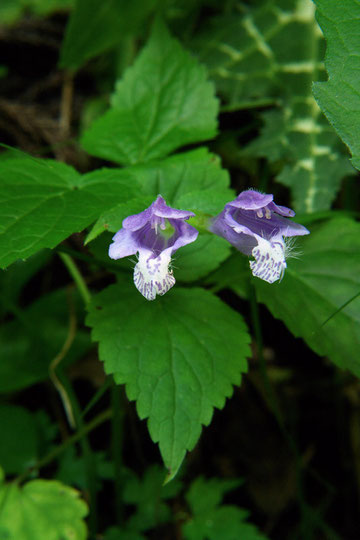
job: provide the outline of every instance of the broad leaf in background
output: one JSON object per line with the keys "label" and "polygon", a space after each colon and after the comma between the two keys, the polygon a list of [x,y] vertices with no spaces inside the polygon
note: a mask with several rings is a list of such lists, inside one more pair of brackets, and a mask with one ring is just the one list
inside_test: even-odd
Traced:
{"label": "broad leaf in background", "polygon": [[352,371],[356,375],[360,377],[360,224],[346,218],[337,218],[320,226],[305,239],[299,238],[297,242],[300,246],[301,254],[297,260],[290,260],[283,281],[279,284],[271,286],[258,279],[254,280],[259,300],[264,303],[275,317],[281,319],[296,337],[302,337],[311,348],[320,355],[326,355],[339,367]]}
{"label": "broad leaf in background", "polygon": [[60,67],[64,68],[77,69],[89,59],[120,43],[124,35],[136,32],[141,24],[153,9],[156,2],[155,0],[113,0],[77,0],[76,4],[68,23],[60,54]]}
{"label": "broad leaf in background", "polygon": [[16,23],[25,13],[26,15],[33,14],[43,16],[49,15],[57,11],[63,11],[69,9],[74,4],[75,0],[2,0],[0,6],[0,20],[2,25],[10,25]]}
{"label": "broad leaf in background", "polygon": [[14,483],[8,484],[4,483],[4,476],[0,468],[0,537],[12,540],[32,540],[36,539],[57,540],[85,540],[87,536],[85,523],[83,519],[87,513],[87,506],[79,497],[79,493],[75,490],[56,481],[44,480],[33,480],[20,487]]}
{"label": "broad leaf in background", "polygon": [[186,496],[187,501],[192,513],[192,518],[184,524],[183,531],[185,540],[233,540],[237,539],[256,540],[266,540],[266,537],[260,533],[256,527],[246,521],[249,514],[247,511],[236,506],[226,505],[221,505],[221,501],[226,492],[231,491],[238,487],[242,482],[238,480],[222,480],[214,478],[210,480],[206,480],[200,477],[193,482]]}
{"label": "broad leaf in background", "polygon": [[112,107],[85,132],[81,141],[83,146],[90,154],[123,164],[134,164],[144,162],[164,156],[181,146],[211,138],[216,134],[216,118],[218,110],[218,102],[215,97],[213,84],[207,80],[206,69],[182,47],[178,41],[171,37],[167,29],[158,21],[154,27],[151,37],[132,67],[128,68],[122,80],[118,82],[112,98]]}
{"label": "broad leaf in background", "polygon": [[52,248],[71,234],[80,231],[90,224],[104,211],[114,205],[114,199],[119,202],[128,200],[135,192],[134,181],[130,187],[126,181],[92,178],[90,174],[82,177],[71,167],[55,161],[26,158],[0,161],[0,205],[2,209],[0,217],[0,268],[4,268],[19,258],[23,259],[46,247]]}
{"label": "broad leaf in background", "polygon": [[311,212],[329,208],[339,187],[341,179],[352,171],[347,157],[342,155],[340,141],[321,113],[311,93],[312,81],[324,77],[323,56],[325,43],[315,19],[315,8],[310,0],[285,0],[281,3],[263,0],[254,7],[236,11],[227,18],[217,18],[198,37],[194,46],[201,60],[207,64],[210,76],[215,80],[218,90],[224,97],[230,110],[265,105],[278,105],[277,109],[263,113],[264,127],[260,136],[243,151],[244,155],[266,156],[271,162],[281,160],[283,168],[277,179],[292,189],[293,205],[298,212]]}
{"label": "broad leaf in background", "polygon": [[130,281],[106,288],[91,303],[87,324],[93,328],[92,337],[99,342],[99,355],[105,364],[105,372],[113,374],[117,384],[125,384],[129,399],[137,401],[137,412],[141,419],[148,418],[148,428],[154,442],[158,442],[164,462],[169,471],[169,478],[174,477],[182,462],[186,452],[194,447],[201,433],[201,427],[210,423],[214,407],[222,408],[233,391],[233,385],[240,385],[241,375],[247,368],[246,357],[249,353],[249,336],[241,316],[232,310],[209,292],[201,289],[186,290],[177,286],[161,299],[150,303],[145,301],[132,285]]}
{"label": "broad leaf in background", "polygon": [[[0,392],[8,392],[24,388],[49,377],[49,364],[61,350],[69,333],[70,312],[82,324],[83,305],[77,292],[67,296],[65,289],[59,289],[40,298],[23,311],[17,309],[14,319],[0,325],[0,340],[2,344],[2,360],[0,364]],[[80,326],[77,330],[63,363],[67,365],[82,356],[90,346],[89,334]]]}
{"label": "broad leaf in background", "polygon": [[327,42],[327,47],[325,64],[329,77],[327,82],[313,84],[313,92],[320,107],[343,140],[349,147],[353,156],[352,162],[356,168],[360,169],[360,58],[359,54],[360,48],[360,5],[358,0],[342,0],[341,5],[335,0],[314,0],[317,8],[316,16]]}

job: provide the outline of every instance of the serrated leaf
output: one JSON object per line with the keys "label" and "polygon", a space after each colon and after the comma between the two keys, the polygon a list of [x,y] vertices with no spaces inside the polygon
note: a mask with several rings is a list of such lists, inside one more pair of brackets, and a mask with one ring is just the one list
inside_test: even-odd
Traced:
{"label": "serrated leaf", "polygon": [[60,53],[60,67],[64,68],[77,69],[87,60],[121,42],[124,36],[137,30],[142,21],[149,15],[155,4],[155,0],[133,0],[129,2],[125,0],[90,0],[77,0],[75,8],[72,12],[67,26],[64,40]]}
{"label": "serrated leaf", "polygon": [[124,201],[132,197],[135,191],[134,183],[130,186],[126,181],[112,180],[108,178],[95,178],[91,173],[82,177],[70,166],[55,161],[30,159],[11,159],[0,162],[0,204],[3,209],[0,218],[0,267],[4,268],[19,258],[23,259],[46,247],[52,248],[71,234],[82,230],[98,217],[102,212],[114,205],[114,201]]}
{"label": "serrated leaf", "polygon": [[344,0],[339,10],[339,3],[335,0],[314,0],[317,8],[316,16],[327,42],[327,48],[325,64],[329,77],[329,81],[313,84],[313,91],[319,106],[342,139],[349,147],[353,156],[352,162],[356,168],[360,170],[360,76],[359,72],[360,64],[359,54],[360,46],[360,29],[359,25],[360,7],[358,0]]}
{"label": "serrated leaf", "polygon": [[85,132],[81,141],[83,146],[90,154],[111,160],[121,164],[132,164],[146,162],[163,156],[184,145],[212,138],[216,132],[216,119],[218,108],[218,103],[215,97],[213,84],[206,80],[207,76],[205,67],[201,65],[172,37],[161,23],[156,22],[150,39],[132,66],[126,71],[123,79],[118,82],[112,101],[112,107]]}
{"label": "serrated leaf", "polygon": [[249,354],[249,338],[242,317],[227,306],[209,292],[201,289],[186,290],[177,286],[159,300],[147,303],[133,286],[129,278],[128,282],[109,287],[97,296],[91,305],[87,323],[93,328],[92,337],[99,342],[99,354],[105,365],[105,372],[113,374],[117,384],[125,384],[129,399],[137,401],[137,412],[141,419],[148,418],[148,428],[154,442],[158,442],[164,462],[169,471],[169,478],[175,476],[187,451],[192,449],[200,436],[201,426],[210,424],[214,407],[222,408],[233,390],[232,385],[241,383],[241,375],[247,368],[245,357]]}
{"label": "serrated leaf", "polygon": [[289,259],[284,279],[280,284],[270,285],[258,279],[254,279],[259,300],[267,305],[272,314],[283,321],[296,337],[302,337],[311,348],[319,354],[328,356],[337,366],[352,371],[355,375],[360,376],[360,294],[360,224],[346,218],[337,218],[312,231],[309,237],[296,239],[302,254],[295,260]]}
{"label": "serrated leaf", "polygon": [[0,537],[9,540],[38,540],[42,539],[51,540],[85,540],[87,535],[85,522],[83,520],[87,513],[87,506],[79,497],[79,493],[75,490],[56,481],[42,480],[32,480],[20,488],[17,484],[5,484],[0,477]]}
{"label": "serrated leaf", "polygon": [[262,0],[253,7],[235,11],[224,18],[214,19],[197,39],[194,46],[200,57],[208,66],[210,75],[214,78],[219,92],[225,97],[229,109],[271,105],[271,100],[279,109],[263,112],[264,126],[260,136],[245,149],[244,155],[265,156],[272,162],[281,159],[282,172],[276,179],[292,189],[293,205],[298,212],[311,212],[329,208],[338,190],[342,177],[352,173],[352,169],[336,135],[323,116],[312,95],[311,87],[312,81],[324,77],[323,54],[325,43],[315,19],[315,9],[310,0],[285,0],[280,3],[267,0]]}

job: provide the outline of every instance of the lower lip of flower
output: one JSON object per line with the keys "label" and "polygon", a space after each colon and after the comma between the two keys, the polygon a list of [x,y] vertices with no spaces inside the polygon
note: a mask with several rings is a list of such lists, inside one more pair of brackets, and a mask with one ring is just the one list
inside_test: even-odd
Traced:
{"label": "lower lip of flower", "polygon": [[164,295],[175,283],[175,279],[169,267],[172,258],[167,254],[162,253],[156,258],[149,257],[148,253],[144,254],[140,252],[139,255],[139,259],[134,269],[134,284],[141,294],[148,300],[154,300],[157,295]]}

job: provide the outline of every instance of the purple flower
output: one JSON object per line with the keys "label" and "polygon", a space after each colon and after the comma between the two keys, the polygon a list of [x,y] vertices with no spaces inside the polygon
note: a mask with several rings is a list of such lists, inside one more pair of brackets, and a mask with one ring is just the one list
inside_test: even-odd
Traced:
{"label": "purple flower", "polygon": [[159,195],[149,208],[138,214],[130,216],[123,220],[121,228],[115,235],[109,249],[109,257],[117,259],[138,253],[138,261],[134,269],[134,283],[141,294],[148,300],[154,300],[157,294],[163,295],[176,283],[172,271],[169,267],[172,254],[179,248],[195,241],[199,231],[184,221],[195,215],[191,212],[179,210],[167,206],[163,198]]}
{"label": "purple flower", "polygon": [[281,279],[287,266],[285,258],[287,254],[287,247],[283,238],[309,234],[308,230],[303,226],[285,218],[295,216],[294,211],[286,207],[276,205],[273,201],[273,195],[260,193],[251,189],[241,192],[235,200],[226,204],[224,210],[210,222],[210,231],[226,239],[241,252],[249,256],[253,256],[255,260],[250,261],[250,265],[253,275],[271,283]]}

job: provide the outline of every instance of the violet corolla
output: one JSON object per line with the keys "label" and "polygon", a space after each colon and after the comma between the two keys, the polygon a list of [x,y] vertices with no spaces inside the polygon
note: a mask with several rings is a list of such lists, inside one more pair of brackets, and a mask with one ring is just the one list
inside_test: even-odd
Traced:
{"label": "violet corolla", "polygon": [[260,193],[252,189],[241,192],[235,200],[226,204],[224,210],[210,222],[210,231],[226,239],[239,251],[249,256],[253,256],[255,260],[250,260],[250,265],[253,275],[271,283],[281,279],[287,266],[286,262],[287,248],[284,238],[309,234],[308,230],[303,226],[286,219],[295,215],[294,211],[286,207],[277,205],[273,201],[273,195]]}
{"label": "violet corolla", "polygon": [[134,283],[139,292],[148,300],[154,300],[156,296],[165,294],[176,282],[172,271],[169,267],[173,253],[179,248],[195,241],[199,232],[185,221],[195,215],[191,212],[168,207],[160,194],[155,201],[143,212],[125,218],[122,223],[122,228],[115,235],[109,249],[109,256],[114,259],[119,259],[131,255],[138,254],[138,261],[134,269]]}

